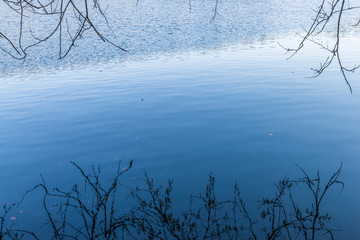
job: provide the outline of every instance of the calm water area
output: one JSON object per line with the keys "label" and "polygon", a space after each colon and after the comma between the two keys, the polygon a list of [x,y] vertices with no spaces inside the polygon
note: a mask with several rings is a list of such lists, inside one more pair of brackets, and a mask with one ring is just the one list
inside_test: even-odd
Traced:
{"label": "calm water area", "polygon": [[[24,192],[39,182],[41,173],[50,186],[67,188],[82,179],[69,162],[73,161],[88,170],[91,165],[101,165],[105,176],[110,178],[120,160],[124,166],[133,159],[135,167],[122,179],[125,185],[136,185],[143,176],[144,170],[160,184],[174,178],[175,207],[181,209],[181,200],[190,194],[203,191],[210,171],[216,178],[217,194],[222,197],[231,197],[233,183],[237,181],[243,197],[250,203],[274,193],[274,184],[284,176],[295,178],[302,176],[297,164],[313,175],[319,169],[326,179],[343,163],[341,179],[345,184],[344,190],[339,187],[330,192],[323,208],[333,216],[331,224],[342,231],[336,233],[337,239],[358,239],[360,219],[360,161],[360,87],[358,73],[348,75],[353,89],[352,95],[335,64],[317,78],[307,78],[314,73],[309,68],[317,67],[326,55],[317,47],[309,44],[304,50],[290,60],[278,43],[294,47],[299,40],[295,34],[311,13],[312,1],[293,1],[288,4],[276,1],[264,7],[265,1],[245,1],[241,3],[221,1],[217,18],[212,22],[213,1],[194,1],[190,12],[187,1],[175,1],[170,4],[163,1],[146,1],[135,6],[134,2],[125,1],[124,10],[115,18],[116,8],[109,9],[109,19],[114,19],[115,31],[130,53],[122,53],[105,44],[92,43],[92,36],[79,42],[67,59],[56,61],[56,50],[46,47],[22,63],[0,53],[0,203],[19,201]],[[344,63],[352,66],[357,63],[360,51],[357,33],[349,33],[343,38],[342,47]],[[29,227],[43,217],[37,202],[41,197],[34,194],[29,201],[23,203],[23,213],[15,216]],[[170,11],[172,18],[166,17]]]}

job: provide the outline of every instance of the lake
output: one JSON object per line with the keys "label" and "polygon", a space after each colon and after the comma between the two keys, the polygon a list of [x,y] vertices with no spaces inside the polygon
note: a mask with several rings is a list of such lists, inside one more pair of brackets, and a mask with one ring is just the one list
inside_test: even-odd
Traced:
{"label": "lake", "polygon": [[[278,43],[294,47],[299,40],[295,33],[301,31],[301,24],[310,24],[311,8],[318,5],[309,1],[250,1],[236,2],[224,0],[219,2],[218,14],[212,22],[214,1],[193,1],[189,11],[189,1],[148,1],[127,1],[108,10],[109,19],[113,19],[113,29],[121,43],[130,52],[124,53],[99,42],[91,33],[79,42],[67,58],[60,61],[56,60],[56,49],[51,41],[31,51],[25,62],[12,59],[4,53],[0,53],[0,203],[19,201],[24,192],[40,182],[42,173],[49,186],[68,188],[82,179],[70,161],[74,161],[88,171],[91,165],[102,165],[104,178],[111,178],[119,161],[125,166],[134,159],[134,166],[123,179],[123,185],[134,186],[143,178],[144,170],[160,184],[174,178],[175,207],[182,209],[182,200],[191,194],[203,191],[210,172],[216,177],[217,194],[222,198],[231,198],[233,184],[237,181],[243,197],[256,209],[256,201],[275,192],[274,184],[285,176],[296,178],[303,176],[297,164],[314,177],[318,169],[326,179],[343,164],[341,179],[345,184],[344,190],[336,186],[327,196],[324,209],[332,215],[332,226],[341,230],[334,235],[340,239],[355,239],[359,234],[360,211],[359,205],[360,165],[359,161],[360,133],[360,87],[357,73],[348,75],[354,91],[351,95],[336,63],[317,78],[307,78],[314,74],[309,68],[318,66],[325,56],[319,48],[310,44],[290,60]],[[45,217],[39,209],[41,194],[36,192],[22,204],[22,213],[15,214],[20,223],[31,227]],[[342,36],[343,62],[352,66],[357,63],[360,48],[356,32]]]}

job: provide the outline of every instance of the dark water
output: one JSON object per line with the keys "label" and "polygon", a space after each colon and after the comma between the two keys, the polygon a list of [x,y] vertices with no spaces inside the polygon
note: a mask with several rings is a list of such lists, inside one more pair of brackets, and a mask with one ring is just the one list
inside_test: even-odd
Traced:
{"label": "dark water", "polygon": [[[217,179],[218,192],[219,196],[230,196],[233,183],[237,180],[245,198],[252,201],[273,193],[273,184],[285,175],[293,177],[302,176],[296,164],[313,174],[318,168],[327,177],[343,163],[342,179],[346,186],[340,195],[338,190],[331,192],[325,207],[333,216],[333,223],[339,229],[344,229],[337,234],[342,239],[355,239],[359,233],[357,226],[360,221],[359,194],[360,177],[359,173],[360,119],[358,74],[350,77],[355,94],[350,94],[336,66],[330,69],[318,78],[304,78],[312,74],[309,68],[317,65],[322,59],[321,52],[311,46],[290,61],[276,42],[292,45],[293,35],[282,34],[261,39],[262,28],[253,30],[260,32],[253,40],[235,44],[236,35],[243,32],[236,30],[230,42],[215,40],[197,49],[197,45],[180,47],[176,44],[186,40],[174,41],[176,51],[171,52],[172,47],[162,43],[164,53],[151,47],[144,60],[134,59],[117,59],[92,65],[91,61],[60,70],[52,62],[42,70],[28,62],[9,71],[4,70],[0,83],[0,182],[1,202],[11,202],[20,198],[22,193],[40,181],[39,173],[43,174],[49,185],[66,187],[81,179],[69,162],[74,161],[87,169],[91,164],[102,165],[105,176],[110,177],[120,160],[125,164],[134,159],[134,167],[123,182],[129,185],[136,185],[137,179],[142,177],[144,169],[161,184],[170,178],[175,179],[176,197],[180,199],[188,194],[200,192],[206,183],[207,175],[212,171]],[[352,47],[359,41],[349,35],[344,41],[344,62],[355,63],[360,50]],[[27,224],[31,225],[32,219],[41,219],[42,215],[31,207],[37,201],[35,197],[23,206]],[[8,62],[2,60],[4,68],[9,68]]]}

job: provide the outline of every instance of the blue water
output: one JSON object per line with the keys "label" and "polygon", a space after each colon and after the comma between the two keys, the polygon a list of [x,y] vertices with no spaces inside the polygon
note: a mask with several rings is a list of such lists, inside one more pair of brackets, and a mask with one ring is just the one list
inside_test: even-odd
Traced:
{"label": "blue water", "polygon": [[[292,45],[293,34],[280,33],[267,25],[266,32],[260,27],[250,40],[237,42],[237,35],[243,32],[229,28],[225,31],[233,37],[229,39],[221,34],[214,40],[185,45],[196,27],[181,35],[186,39],[174,40],[164,39],[167,43],[136,49],[131,57],[111,56],[104,63],[93,57],[73,65],[75,60],[70,58],[69,63],[38,59],[21,64],[2,59],[2,76],[0,80],[0,182],[1,202],[10,202],[18,200],[24,192],[40,181],[39,173],[43,174],[49,185],[68,187],[81,179],[69,162],[74,161],[87,169],[91,164],[102,165],[105,175],[109,177],[120,160],[124,165],[134,159],[134,167],[124,181],[128,185],[136,185],[144,170],[162,184],[169,178],[175,179],[176,196],[180,199],[188,194],[202,191],[209,173],[213,172],[217,179],[218,194],[225,197],[232,194],[232,184],[237,180],[245,198],[252,202],[274,192],[273,184],[284,176],[297,177],[301,176],[297,163],[312,174],[318,169],[327,176],[336,170],[343,161],[342,179],[346,186],[339,196],[339,189],[330,193],[326,208],[333,216],[333,224],[342,231],[337,233],[340,239],[354,239],[359,233],[357,226],[360,221],[359,194],[360,177],[359,173],[360,119],[360,87],[357,74],[349,76],[355,94],[351,94],[335,65],[318,78],[305,78],[312,75],[310,68],[318,65],[322,58],[322,52],[310,46],[294,58],[287,60],[283,50],[276,42]],[[344,62],[354,64],[359,53],[353,46],[357,39],[349,35],[344,42]],[[31,210],[31,205],[37,201],[36,195],[31,203],[24,203],[25,215],[31,219],[41,219],[42,215]],[[159,35],[143,33],[145,37],[158,39]],[[126,44],[134,44],[129,39]],[[217,22],[220,26],[225,20]],[[230,29],[237,34],[230,34]],[[98,55],[95,51],[90,54]]]}

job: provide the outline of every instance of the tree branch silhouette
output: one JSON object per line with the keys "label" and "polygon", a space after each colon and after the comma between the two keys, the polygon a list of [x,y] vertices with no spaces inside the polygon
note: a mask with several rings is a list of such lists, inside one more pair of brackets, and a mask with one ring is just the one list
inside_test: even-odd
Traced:
{"label": "tree branch silhouette", "polygon": [[[319,170],[313,178],[304,169],[299,167],[303,177],[296,179],[290,179],[286,177],[277,183],[275,192],[270,198],[264,198],[259,202],[259,211],[249,211],[237,185],[235,183],[232,200],[219,200],[216,191],[215,178],[211,173],[204,192],[189,197],[189,206],[181,212],[174,210],[175,202],[172,195],[174,182],[170,180],[166,186],[157,186],[154,180],[145,173],[145,179],[140,186],[133,188],[120,183],[120,177],[129,171],[132,166],[132,161],[126,168],[118,168],[113,178],[109,181],[104,182],[101,173],[101,168],[93,166],[89,173],[72,161],[72,165],[78,170],[83,181],[73,185],[70,191],[65,191],[58,188],[50,189],[43,177],[41,183],[25,193],[21,204],[30,193],[40,189],[42,193],[42,206],[47,220],[42,227],[47,233],[48,239],[60,240],[71,239],[107,240],[124,239],[259,239],[273,240],[278,239],[290,240],[295,239],[312,240],[322,238],[334,239],[334,234],[337,230],[328,226],[332,217],[327,213],[323,213],[322,206],[329,191],[337,185],[343,187],[343,183],[339,180],[342,164],[326,182],[322,181]],[[41,239],[35,231],[18,228],[14,221],[8,222],[9,214],[18,204],[5,204],[0,214],[0,240]],[[133,206],[128,210],[122,210],[124,205],[119,199],[119,192],[129,196]],[[304,193],[311,197],[304,202]],[[297,196],[301,187],[301,198]]]}
{"label": "tree branch silhouette", "polygon": [[[286,51],[291,53],[290,58],[297,54],[306,44],[308,42],[314,43],[324,50],[328,52],[328,55],[318,68],[311,68],[315,73],[313,77],[316,77],[320,75],[334,62],[338,64],[340,72],[350,91],[352,94],[352,88],[347,75],[350,72],[354,73],[360,66],[360,65],[356,65],[353,67],[345,67],[341,57],[341,35],[344,25],[343,21],[345,12],[346,13],[360,8],[360,6],[354,6],[347,0],[323,0],[317,10],[314,10],[315,16],[309,28],[304,30],[306,34],[300,36],[301,40],[296,48],[289,48],[285,47],[279,43]],[[335,34],[335,41],[330,45],[323,43],[321,34],[325,34],[328,33]],[[351,27],[357,26],[360,23],[358,22]],[[332,21],[334,21],[334,25],[331,25]]]}
{"label": "tree branch silhouette", "polygon": [[[26,59],[29,49],[42,43],[52,38],[58,38],[58,58],[61,59],[65,58],[69,53],[75,44],[83,35],[87,31],[92,30],[100,40],[113,46],[125,52],[126,50],[103,35],[101,31],[96,26],[93,20],[96,14],[104,19],[108,27],[111,29],[107,18],[99,0],[80,0],[82,1],[69,0],[1,0],[2,3],[19,16],[18,37],[17,41],[8,37],[0,28],[0,38],[4,38],[8,48],[2,47],[1,45],[0,49],[16,59]],[[32,43],[24,44],[24,37],[25,13],[28,17],[45,16],[55,18],[57,15],[58,19],[54,24],[48,23],[47,27],[50,27],[50,31],[43,37],[36,37],[31,26],[29,30],[32,37]],[[71,30],[71,26],[75,25],[79,25],[76,30]],[[64,43],[65,36],[69,39],[68,43]],[[67,36],[63,35],[67,32]]]}

